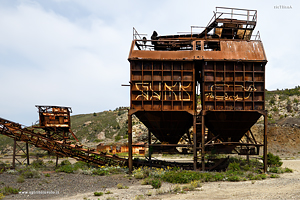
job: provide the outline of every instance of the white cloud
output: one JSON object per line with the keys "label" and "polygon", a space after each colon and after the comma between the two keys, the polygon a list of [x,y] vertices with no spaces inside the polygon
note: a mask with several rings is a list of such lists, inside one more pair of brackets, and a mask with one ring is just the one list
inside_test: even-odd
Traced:
{"label": "white cloud", "polygon": [[273,89],[285,87],[291,88],[298,84],[299,71],[296,63],[299,41],[297,34],[299,30],[295,20],[299,18],[299,3],[295,1],[288,2],[293,6],[293,10],[275,10],[273,5],[282,4],[282,1],[264,2],[255,0],[250,2],[236,1],[212,1],[208,2],[189,0],[184,2],[175,0],[155,1],[126,0],[128,1],[67,0],[39,1],[28,0],[24,1],[10,1],[0,2],[0,24],[1,28],[0,47],[0,85],[2,85],[0,103],[0,116],[6,118],[29,125],[38,118],[34,105],[43,104],[71,106],[75,114],[101,111],[129,105],[129,87],[121,87],[121,83],[129,83],[129,63],[127,59],[132,38],[132,26],[136,27],[139,33],[147,33],[149,39],[154,29],[160,34],[175,34],[179,31],[190,31],[190,25],[196,25],[205,26],[211,18],[216,6],[238,7],[258,10],[258,24],[256,30],[260,30],[268,59],[266,89]]}

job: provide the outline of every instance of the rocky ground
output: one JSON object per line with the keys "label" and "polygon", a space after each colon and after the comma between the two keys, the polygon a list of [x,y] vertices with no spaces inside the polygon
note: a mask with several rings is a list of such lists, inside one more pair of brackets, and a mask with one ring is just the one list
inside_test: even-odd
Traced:
{"label": "rocky ground", "polygon": [[[18,175],[4,173],[0,174],[0,181],[1,187],[8,186],[21,189],[20,193],[7,196],[3,199],[58,199],[69,200],[78,199],[82,200],[87,199],[94,200],[103,199],[162,199],[166,200],[177,199],[300,199],[300,160],[284,160],[283,167],[287,167],[295,171],[292,173],[281,174],[279,178],[268,179],[259,181],[223,182],[213,182],[205,183],[195,191],[189,191],[184,194],[180,193],[168,193],[175,185],[163,182],[161,189],[154,189],[149,185],[141,185],[141,181],[132,177],[123,174],[103,176],[95,176],[79,174],[56,173],[49,171],[44,171],[43,174],[50,174],[49,178],[43,175],[39,178],[31,179],[27,179],[22,183],[18,183],[17,179]],[[118,183],[128,187],[128,189],[117,189]],[[94,192],[103,192],[104,195],[98,197],[94,196]],[[104,194],[109,192],[111,194]]]}

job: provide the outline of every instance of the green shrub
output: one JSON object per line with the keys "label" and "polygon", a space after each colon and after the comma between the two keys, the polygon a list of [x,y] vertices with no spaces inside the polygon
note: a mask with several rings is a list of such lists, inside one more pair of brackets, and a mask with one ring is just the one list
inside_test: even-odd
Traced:
{"label": "green shrub", "polygon": [[293,171],[293,170],[288,168],[284,168],[284,172],[287,173],[292,173]]}
{"label": "green shrub", "polygon": [[236,181],[240,181],[241,180],[239,176],[235,175],[231,175],[233,176],[230,176],[226,179],[229,181],[235,182]]}
{"label": "green shrub", "polygon": [[270,178],[278,178],[281,177],[277,174],[271,174]]}
{"label": "green shrub", "polygon": [[94,192],[94,196],[102,196],[103,194],[103,192]]}
{"label": "green shrub", "polygon": [[269,170],[269,172],[274,173],[278,173],[276,174],[280,173],[283,173],[282,169],[279,167],[270,167]]}
{"label": "green shrub", "polygon": [[121,136],[117,135],[116,137],[115,135],[115,140],[116,142],[120,140],[121,140]]}
{"label": "green shrub", "polygon": [[184,171],[169,171],[163,174],[162,179],[163,180],[167,182],[174,183],[180,183],[178,184],[188,183],[194,180],[200,180],[203,176],[199,172],[183,170]]}
{"label": "green shrub", "polygon": [[283,163],[282,164],[281,160],[279,156],[276,156],[269,152],[267,155],[267,165],[269,166],[273,166],[280,167]]}
{"label": "green shrub", "polygon": [[130,187],[126,186],[122,186],[124,185],[120,183],[118,185],[117,183],[117,188],[120,189],[128,189]]}
{"label": "green shrub", "polygon": [[180,192],[181,190],[181,189],[180,185],[176,184],[173,188],[172,191],[176,193]]}
{"label": "green shrub", "polygon": [[50,175],[51,174],[47,173],[46,172],[45,177],[50,177]]}
{"label": "green shrub", "polygon": [[152,179],[148,177],[148,178],[143,179],[141,183],[141,185],[149,185]]}
{"label": "green shrub", "polygon": [[102,176],[109,174],[109,172],[103,169],[99,168],[94,170],[93,170],[92,174]]}
{"label": "green shrub", "polygon": [[213,176],[213,180],[211,181],[223,181],[225,179],[225,175],[222,173],[217,173]]}
{"label": "green shrub", "polygon": [[241,169],[240,168],[240,164],[235,162],[231,163],[228,165],[228,166],[227,170],[236,171],[240,171]]}
{"label": "green shrub", "polygon": [[135,178],[138,179],[144,179],[146,177],[144,173],[142,172],[136,172],[134,175]]}
{"label": "green shrub", "polygon": [[161,181],[162,180],[156,179],[152,179],[151,184],[151,186],[155,189],[156,189],[160,188],[162,184]]}
{"label": "green shrub", "polygon": [[20,175],[19,177],[18,175],[17,182],[19,183],[23,183],[25,181],[24,176]]}
{"label": "green shrub", "polygon": [[200,187],[202,187],[201,181],[192,181],[190,184],[195,188]]}
{"label": "green shrub", "polygon": [[275,104],[275,100],[274,95],[270,100],[269,105],[274,105]]}
{"label": "green shrub", "polygon": [[63,160],[60,164],[60,166],[71,165],[70,161],[68,160]]}
{"label": "green shrub", "polygon": [[35,160],[31,163],[31,165],[34,169],[35,168],[41,168],[45,166],[45,164],[43,160],[39,159]]}
{"label": "green shrub", "polygon": [[37,171],[33,169],[27,168],[28,169],[24,171],[21,173],[21,177],[22,176],[25,178],[40,178],[40,173]]}
{"label": "green shrub", "polygon": [[18,194],[20,191],[20,189],[13,188],[9,186],[4,186],[6,187],[2,188],[1,192],[5,195],[14,194]]}
{"label": "green shrub", "polygon": [[80,169],[86,170],[87,169],[90,167],[88,163],[81,161],[79,161],[73,164],[75,170]]}
{"label": "green shrub", "polygon": [[59,172],[72,173],[75,171],[75,170],[73,166],[71,165],[63,165],[59,167],[60,168],[55,171]]}
{"label": "green shrub", "polygon": [[182,187],[182,190],[185,191],[192,191],[196,188],[192,186],[194,185],[188,184],[190,185],[186,185]]}

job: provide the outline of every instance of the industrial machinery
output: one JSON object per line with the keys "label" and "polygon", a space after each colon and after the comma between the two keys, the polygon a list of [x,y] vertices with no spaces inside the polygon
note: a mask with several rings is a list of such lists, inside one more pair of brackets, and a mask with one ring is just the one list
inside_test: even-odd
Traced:
{"label": "industrial machinery", "polygon": [[[211,170],[221,162],[211,165],[205,158],[205,154],[210,152],[219,153],[237,153],[243,155],[258,155],[261,146],[263,146],[264,164],[264,172],[267,168],[267,113],[265,109],[265,68],[267,60],[259,34],[255,35],[253,33],[257,20],[257,10],[217,7],[211,20],[206,27],[192,26],[189,34],[166,35],[161,36],[154,30],[150,40],[138,34],[135,29],[129,56],[130,68],[130,108],[128,114],[128,142],[129,156],[128,160],[96,151],[76,143],[77,139],[70,127],[70,118],[71,108],[58,106],[37,106],[40,119],[38,126],[30,127],[25,127],[20,124],[0,118],[0,133],[12,138],[16,141],[20,141],[30,144],[53,153],[100,165],[109,164],[128,165],[131,172],[133,165],[167,166],[166,165],[181,167],[190,169],[190,165],[185,163],[169,163],[161,161],[151,161],[151,150],[147,161],[133,162],[132,155],[132,115],[136,115],[149,129],[149,140],[146,146],[150,149],[156,147],[173,153],[176,147],[190,148],[194,155],[192,169]],[[262,115],[264,120],[263,144],[257,141],[250,129]],[[189,144],[177,144],[186,133]],[[152,142],[150,133],[154,134],[160,143]],[[188,131],[193,127],[191,137]],[[201,162],[197,162],[200,154]],[[71,141],[71,134],[75,140]],[[194,31],[200,28],[200,32]]]}
{"label": "industrial machinery", "polygon": [[[132,146],[132,131],[131,118],[133,114],[137,116],[159,140],[159,144],[152,144],[150,134],[148,147],[158,147],[169,149],[176,147],[192,147],[194,158],[194,169],[199,168],[198,153],[200,153],[202,170],[205,170],[205,152],[251,154],[259,154],[259,147],[264,146],[264,162],[266,171],[266,159],[267,145],[266,130],[267,120],[265,108],[265,67],[267,60],[259,34],[253,35],[257,20],[257,10],[217,7],[212,18],[206,27],[192,26],[189,34],[168,35],[160,36],[154,31],[150,40],[139,35],[134,28],[134,35],[128,59],[130,63],[130,107],[128,119],[129,125],[129,147]],[[264,118],[264,144],[258,143],[250,129],[262,115]],[[185,145],[179,145],[177,141],[193,126],[192,143]],[[129,165],[132,165],[132,157],[129,157]],[[194,32],[199,28],[203,28],[199,33]]]}

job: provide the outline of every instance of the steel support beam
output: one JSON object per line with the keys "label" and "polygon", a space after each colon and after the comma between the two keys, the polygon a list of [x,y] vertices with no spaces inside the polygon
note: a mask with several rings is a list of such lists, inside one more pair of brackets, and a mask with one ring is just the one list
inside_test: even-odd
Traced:
{"label": "steel support beam", "polygon": [[201,144],[201,159],[202,167],[202,171],[205,171],[205,127],[204,114],[202,111],[201,113],[202,120],[201,125],[202,129],[201,131],[202,135]]}
{"label": "steel support beam", "polygon": [[265,113],[264,116],[264,151],[263,155],[264,169],[265,174],[267,171],[267,113]]}
{"label": "steel support beam", "polygon": [[152,140],[151,142],[151,133],[149,129],[147,129],[148,131],[148,146],[149,144],[148,149],[148,155],[149,153],[148,157],[150,164],[150,169],[152,167],[151,162],[152,147],[151,144]]}
{"label": "steel support beam", "polygon": [[131,174],[133,169],[133,165],[132,150],[132,115],[128,114],[128,160],[129,174]]}
{"label": "steel support beam", "polygon": [[16,145],[16,139],[14,139],[13,152],[13,158],[12,165],[13,169],[15,169],[15,165],[16,155],[16,147],[17,143]]}
{"label": "steel support beam", "polygon": [[193,148],[194,162],[193,166],[194,170],[197,170],[197,144],[196,131],[196,127],[197,115],[194,115],[193,118]]}

